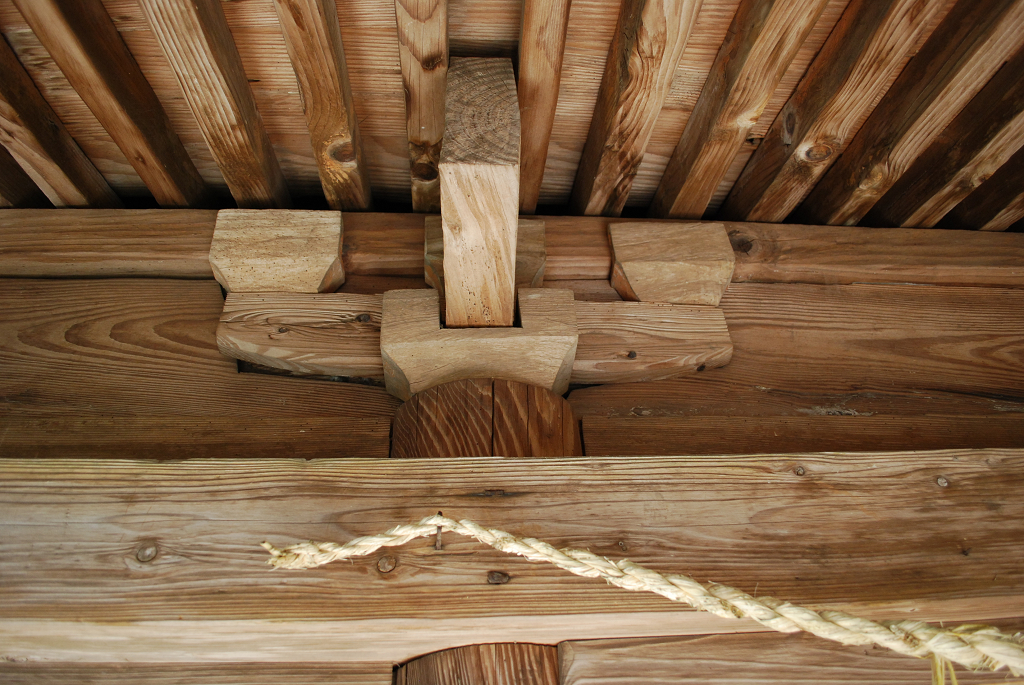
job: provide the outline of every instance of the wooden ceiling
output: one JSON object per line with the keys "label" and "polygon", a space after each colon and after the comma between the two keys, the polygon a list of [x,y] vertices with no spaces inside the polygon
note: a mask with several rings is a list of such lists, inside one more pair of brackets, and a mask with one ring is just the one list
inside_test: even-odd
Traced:
{"label": "wooden ceiling", "polygon": [[[1005,229],[1024,217],[1024,98],[1016,93],[1018,51],[1024,41],[1024,3],[1016,0],[758,0],[625,0],[618,2],[576,0],[569,6],[561,74],[537,202],[549,211],[614,215],[701,216],[733,219],[845,224],[931,226]],[[174,52],[184,20],[169,16],[170,0],[17,0],[0,0],[0,31],[63,126],[120,199],[129,206],[165,205],[233,206],[224,171],[235,162],[220,148],[235,132],[206,79],[209,65]],[[359,197],[325,200],[300,90],[274,0],[236,0],[220,3],[229,33],[220,37],[236,47],[258,118],[242,106],[234,116],[252,130],[233,144],[257,149],[257,175],[270,187],[276,158],[293,206],[360,208]],[[336,0],[357,134],[349,162],[362,165],[375,209],[411,208],[409,139],[395,0]],[[49,6],[105,9],[167,116],[149,111],[151,129],[167,121],[206,187],[175,202],[129,164],[123,132],[109,113],[97,117],[95,91],[83,99],[71,82],[82,83],[46,45],[105,40],[87,21],[60,24],[46,19]],[[447,7],[450,55],[509,56],[517,63],[529,58],[519,47],[524,0],[450,0]],[[542,20],[569,4],[569,0],[526,0],[525,6]],[[521,105],[551,97],[556,86],[547,78]],[[543,136],[544,125],[523,128],[524,150]],[[63,202],[69,206],[110,206],[101,192],[89,201]],[[861,197],[882,174],[888,192]],[[263,205],[284,204],[280,190],[270,189]],[[524,187],[538,176],[523,159]],[[334,102],[333,115],[346,112],[340,90]],[[406,7],[433,7],[437,0],[421,0]],[[523,50],[537,50],[538,41],[525,41]],[[589,132],[592,148],[580,165]],[[318,5],[280,0],[281,6]],[[258,149],[268,138],[273,152]],[[675,151],[672,173],[664,173]]]}

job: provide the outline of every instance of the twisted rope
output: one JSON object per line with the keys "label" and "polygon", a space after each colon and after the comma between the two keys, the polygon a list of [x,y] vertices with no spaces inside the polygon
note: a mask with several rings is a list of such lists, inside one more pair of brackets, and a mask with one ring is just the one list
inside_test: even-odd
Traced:
{"label": "twisted rope", "polygon": [[625,559],[615,561],[588,551],[571,549],[558,550],[549,544],[532,538],[519,538],[502,530],[485,528],[469,520],[456,521],[438,514],[424,518],[418,523],[397,526],[382,534],[357,538],[345,544],[307,542],[281,549],[265,542],[261,544],[272,555],[268,563],[278,569],[309,569],[342,559],[368,555],[383,547],[401,546],[412,540],[445,531],[473,538],[500,551],[520,556],[534,562],[547,562],[576,575],[591,578],[602,578],[610,584],[630,591],[648,591],[724,618],[749,618],[772,630],[784,633],[806,632],[847,645],[878,645],[899,653],[920,658],[932,656],[939,669],[946,662],[955,662],[973,670],[1007,668],[1016,676],[1024,675],[1024,652],[1021,635],[1011,636],[991,626],[965,625],[947,629],[912,620],[875,622],[838,611],[815,611],[771,597],[754,597],[732,587],[714,583],[705,585],[685,575],[664,575]]}

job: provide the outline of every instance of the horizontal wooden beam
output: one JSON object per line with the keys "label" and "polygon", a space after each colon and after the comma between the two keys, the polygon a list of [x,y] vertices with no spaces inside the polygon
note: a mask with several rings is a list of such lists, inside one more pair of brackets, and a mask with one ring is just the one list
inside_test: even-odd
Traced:
{"label": "horizontal wooden beam", "polygon": [[364,663],[257,664],[109,663],[6,663],[0,664],[0,678],[10,685],[57,685],[74,682],[96,685],[131,685],[142,682],[158,685],[176,685],[180,683],[215,683],[219,685],[279,685],[284,682],[294,685],[390,685],[393,681],[393,666],[390,662]]}
{"label": "horizontal wooden beam", "polygon": [[[170,463],[106,460],[0,460],[0,512],[5,552],[0,558],[0,637],[8,660],[207,662],[252,661],[397,661],[459,644],[501,641],[548,643],[578,638],[749,631],[752,622],[721,618],[509,556],[451,534],[415,542],[353,561],[302,572],[271,571],[259,541],[282,545],[309,539],[345,541],[436,512],[617,558],[632,557],[660,570],[680,572],[822,609],[836,608],[874,618],[966,622],[1021,616],[1024,611],[1024,498],[1024,450],[953,450],[937,452],[710,457],[408,460],[201,460]],[[496,587],[486,581],[494,569],[506,573],[512,581]],[[395,561],[391,571],[377,562],[385,554]]]}

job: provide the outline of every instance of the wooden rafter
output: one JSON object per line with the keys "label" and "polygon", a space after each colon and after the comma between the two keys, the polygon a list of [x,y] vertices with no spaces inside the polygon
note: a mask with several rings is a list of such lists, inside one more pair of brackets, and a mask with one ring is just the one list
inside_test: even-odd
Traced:
{"label": "wooden rafter", "polygon": [[1002,231],[1008,229],[1016,222],[1024,218],[1024,148],[1021,148],[999,169],[944,216],[935,226],[945,229],[979,229],[989,231]]}
{"label": "wooden rafter", "polygon": [[23,170],[17,161],[10,154],[5,147],[0,146],[0,208],[23,207],[44,207],[49,204],[48,200],[33,181]]}

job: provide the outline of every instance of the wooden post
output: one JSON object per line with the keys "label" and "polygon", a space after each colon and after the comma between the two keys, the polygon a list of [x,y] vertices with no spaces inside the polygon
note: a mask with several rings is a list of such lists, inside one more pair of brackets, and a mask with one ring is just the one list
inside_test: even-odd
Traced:
{"label": "wooden post", "polygon": [[446,100],[445,133],[440,162],[441,196],[445,259],[444,266],[446,289],[446,326],[453,327],[512,326],[514,314],[514,280],[518,214],[520,123],[515,83],[511,61],[507,59],[454,58],[449,68]]}

